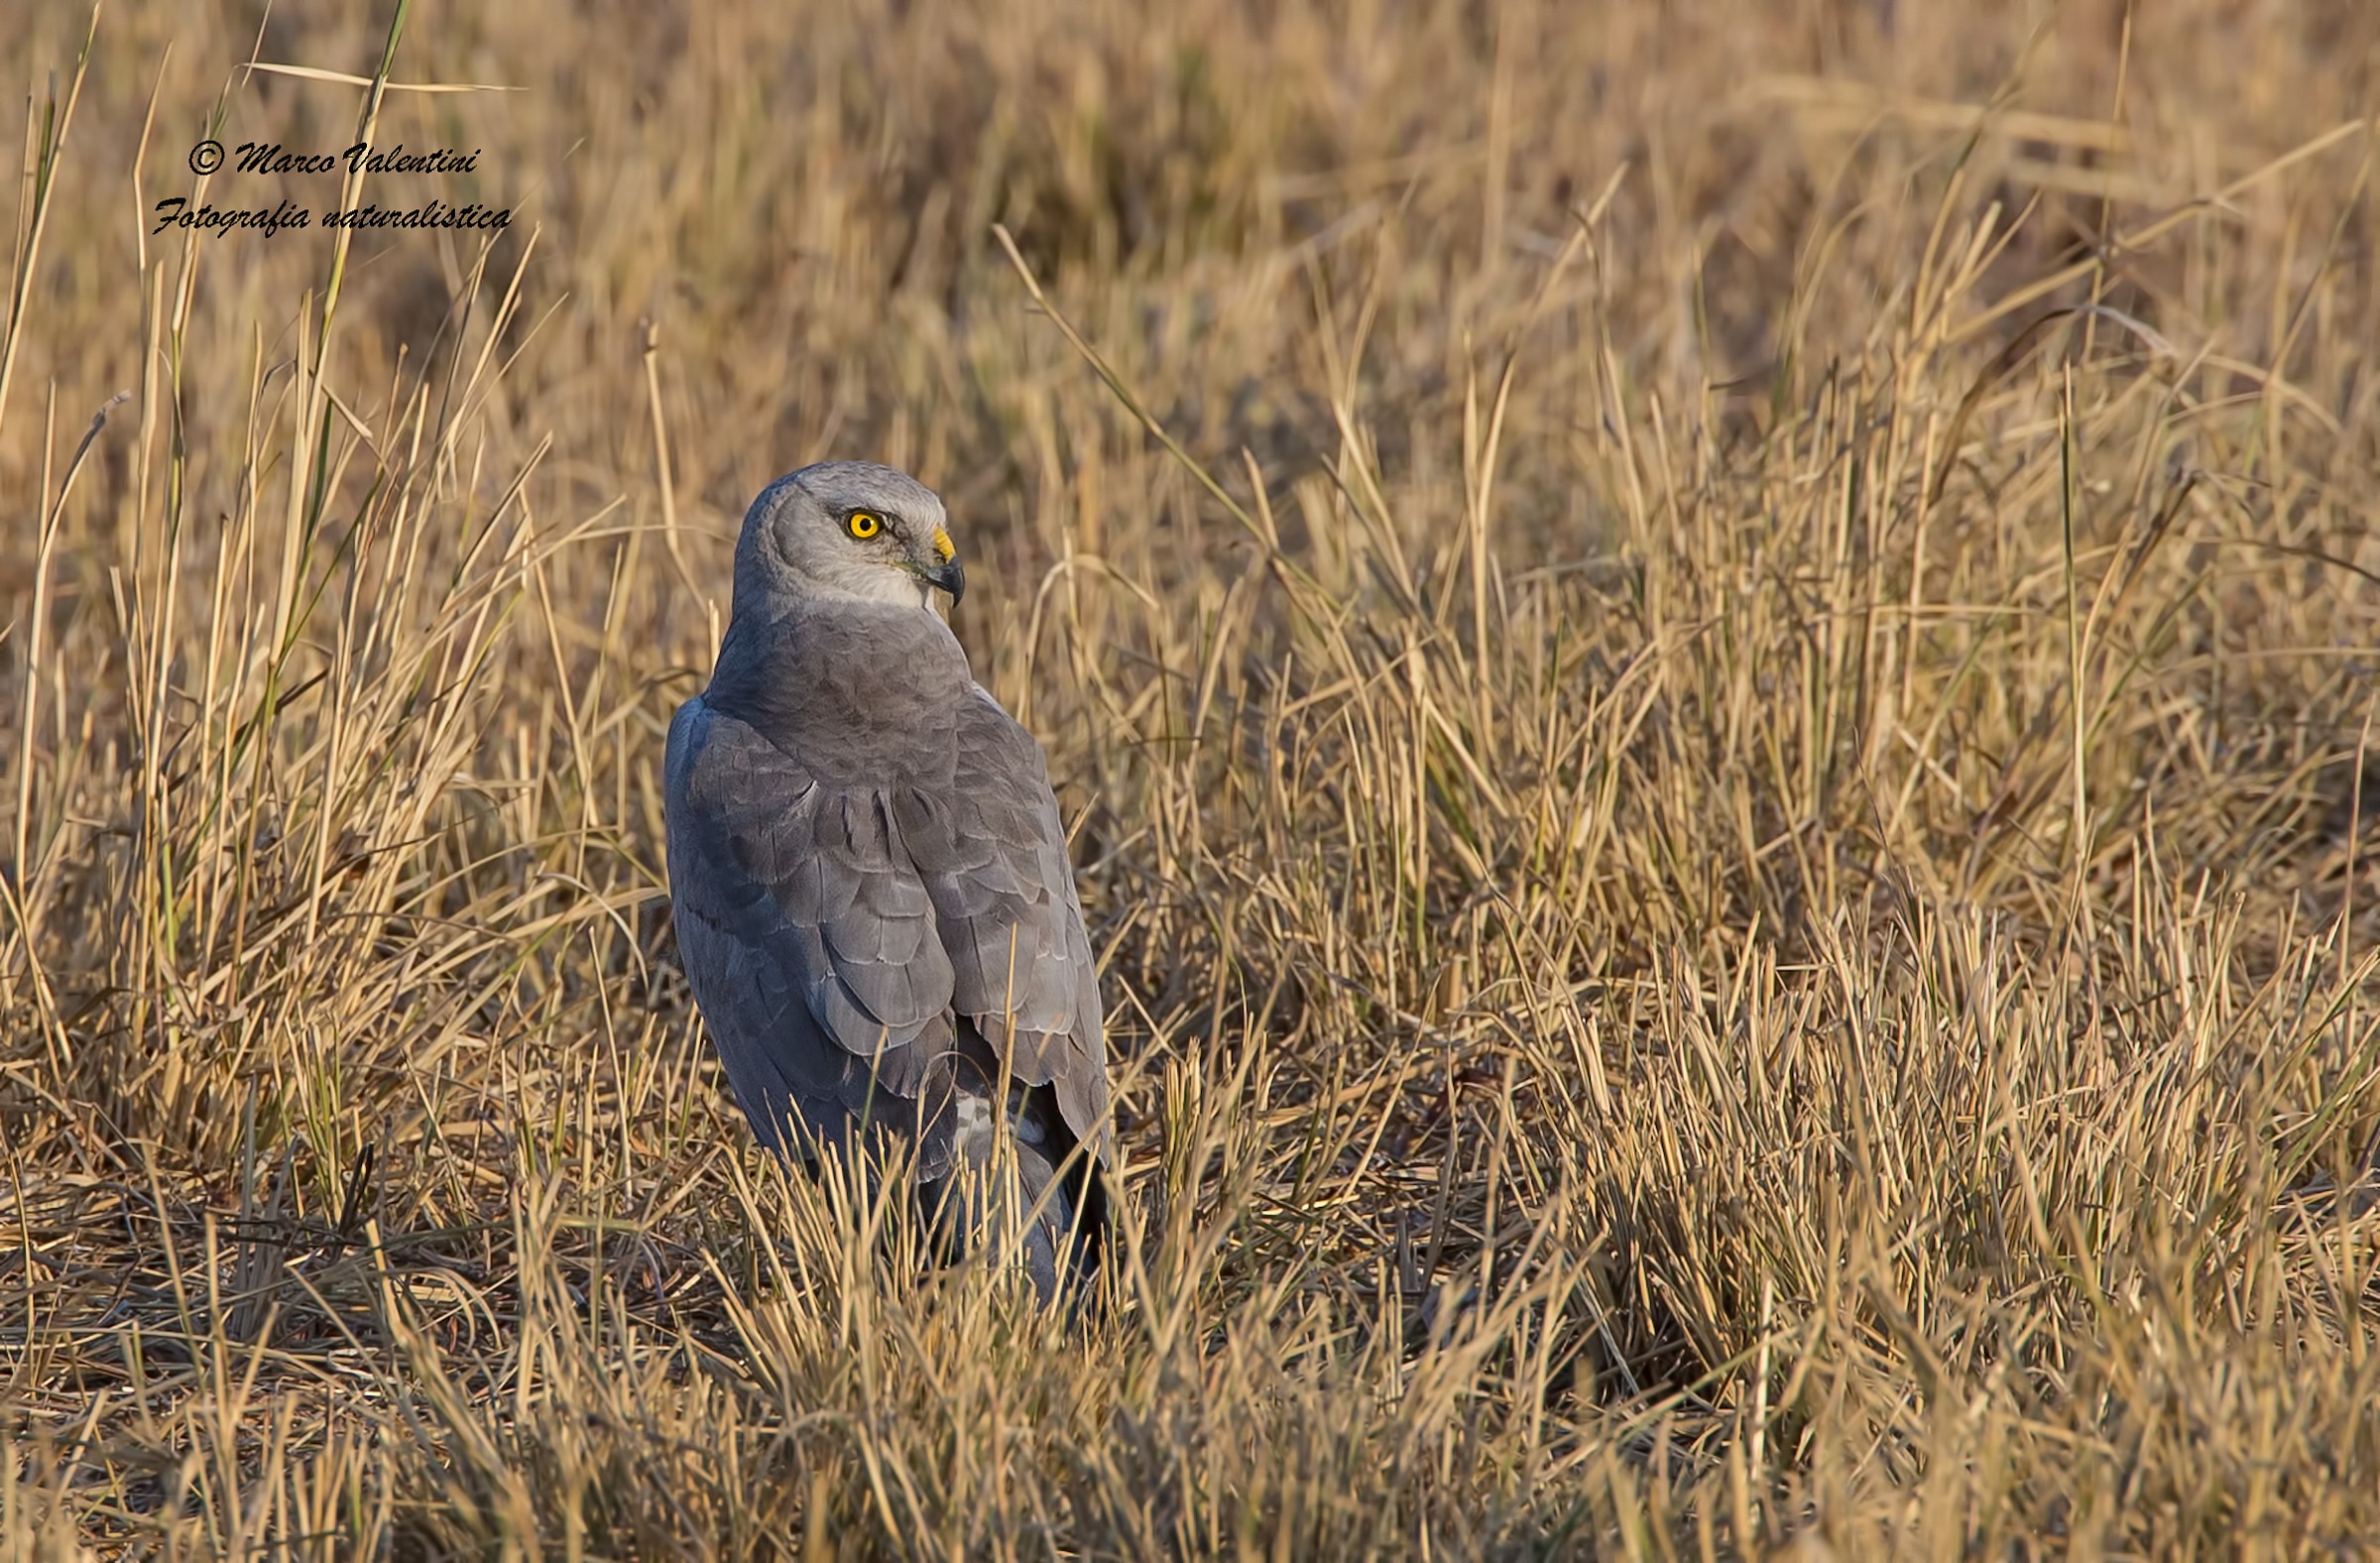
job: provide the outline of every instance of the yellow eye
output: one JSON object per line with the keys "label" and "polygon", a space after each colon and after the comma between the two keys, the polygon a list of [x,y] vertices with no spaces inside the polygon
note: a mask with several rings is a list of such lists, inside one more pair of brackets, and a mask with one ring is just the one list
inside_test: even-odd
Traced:
{"label": "yellow eye", "polygon": [[883,529],[883,519],[876,514],[865,511],[854,511],[847,517],[846,526],[851,537],[860,541],[869,541],[878,536]]}

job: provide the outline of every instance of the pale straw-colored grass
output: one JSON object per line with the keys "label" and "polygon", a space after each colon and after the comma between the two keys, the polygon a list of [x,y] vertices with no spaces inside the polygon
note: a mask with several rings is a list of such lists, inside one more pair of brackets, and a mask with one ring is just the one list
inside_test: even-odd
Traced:
{"label": "pale straw-colored grass", "polygon": [[[2360,5],[2000,8],[1899,3],[971,0],[956,6],[415,6],[391,18],[117,5],[35,4],[0,17],[1,60],[29,92],[0,383],[0,1554],[15,1556],[1837,1556],[2354,1555],[2380,1535],[2380,769],[2371,744],[2380,634],[2380,285],[2371,184],[2380,19]],[[1046,744],[1106,979],[1127,1176],[1104,1306],[1057,1320],[995,1274],[931,1271],[881,1209],[754,1153],[672,965],[656,783],[667,714],[705,675],[742,505],[773,474],[832,452],[902,463],[945,492],[974,583],[957,624],[983,677]],[[338,148],[481,148],[467,177],[213,176],[205,199],[511,203],[506,235],[146,234],[200,136]],[[385,82],[517,88],[427,94],[240,68],[250,58]]]}

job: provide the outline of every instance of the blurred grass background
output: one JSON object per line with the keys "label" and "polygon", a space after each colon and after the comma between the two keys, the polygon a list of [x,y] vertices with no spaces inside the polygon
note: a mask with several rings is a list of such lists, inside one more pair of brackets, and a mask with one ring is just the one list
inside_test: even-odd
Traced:
{"label": "blurred grass background", "polygon": [[[1244,0],[412,7],[351,9],[32,3],[0,16],[0,60],[26,91],[0,386],[0,1554],[640,1556],[2347,1556],[2380,1536],[2380,767],[2370,743],[2380,640],[2380,288],[2371,185],[2380,14],[2349,0],[1971,7],[1901,0]],[[983,680],[1044,740],[1105,967],[1130,1211],[1111,1307],[1070,1329],[981,1275],[923,1275],[852,1231],[849,1203],[757,1157],[671,966],[656,784],[667,715],[708,673],[742,507],[770,476],[831,454],[900,463],[945,493],[974,586],[956,624]],[[387,90],[369,139],[480,152],[471,175],[368,180],[362,200],[509,205],[504,235],[322,232],[338,177],[190,176],[201,136],[336,152],[359,138],[364,86],[242,68],[251,60],[477,91]],[[316,212],[304,234],[148,235],[166,196]]]}

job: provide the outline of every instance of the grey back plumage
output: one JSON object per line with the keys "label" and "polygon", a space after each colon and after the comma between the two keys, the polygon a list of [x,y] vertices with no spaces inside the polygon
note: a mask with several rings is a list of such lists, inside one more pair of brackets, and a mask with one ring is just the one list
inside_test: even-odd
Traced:
{"label": "grey back plumage", "polygon": [[[1099,1220],[1099,1169],[1114,1158],[1101,1004],[1062,827],[1038,745],[973,680],[962,649],[938,614],[848,574],[849,590],[811,590],[799,563],[775,581],[747,579],[756,529],[838,526],[834,504],[804,505],[788,517],[771,500],[793,475],[756,501],[739,557],[738,602],[708,689],[680,708],[669,732],[665,801],[672,909],[682,964],[739,1101],[762,1142],[787,1153],[834,1149],[882,1133],[911,1141],[916,1177],[930,1186],[987,1164],[998,1125],[1028,1197],[1043,1200],[1043,1218],[1025,1245],[1025,1262],[1046,1295],[1059,1283],[1069,1232]],[[973,1242],[971,1206],[939,1201],[940,1219],[960,1242]],[[897,512],[838,469],[842,502]],[[796,559],[813,538],[778,546]]]}

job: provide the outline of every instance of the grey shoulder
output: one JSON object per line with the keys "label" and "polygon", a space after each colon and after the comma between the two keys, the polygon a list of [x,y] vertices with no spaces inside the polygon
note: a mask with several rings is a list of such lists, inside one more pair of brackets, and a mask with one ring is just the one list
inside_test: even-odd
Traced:
{"label": "grey shoulder", "polygon": [[669,725],[664,760],[664,782],[667,786],[674,788],[691,759],[698,735],[698,729],[709,713],[704,697],[697,695],[679,705]]}
{"label": "grey shoulder", "polygon": [[1020,750],[1029,750],[1037,764],[1045,764],[1042,747],[1032,733],[1015,719],[982,683],[974,683],[972,698],[973,715],[980,724],[977,735],[980,739],[988,733],[999,741]]}

